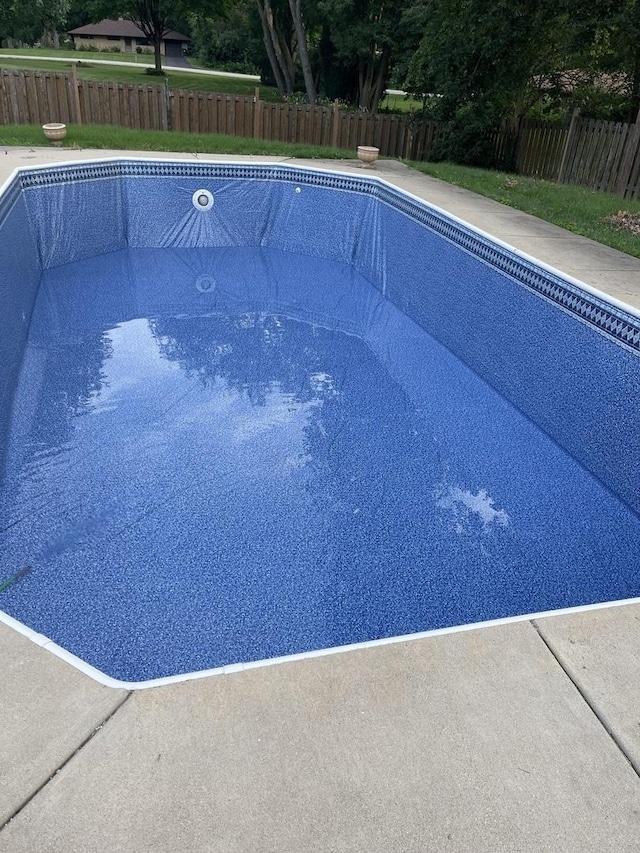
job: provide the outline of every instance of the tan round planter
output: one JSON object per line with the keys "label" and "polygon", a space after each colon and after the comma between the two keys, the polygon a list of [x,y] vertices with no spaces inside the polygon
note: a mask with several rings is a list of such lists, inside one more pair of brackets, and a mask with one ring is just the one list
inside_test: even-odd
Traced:
{"label": "tan round planter", "polygon": [[41,126],[46,138],[52,141],[54,145],[59,145],[66,136],[67,132],[66,125],[62,123],[48,123]]}
{"label": "tan round planter", "polygon": [[378,158],[379,154],[379,148],[371,146],[358,146],[357,151],[357,155],[363,168],[373,168],[373,165]]}

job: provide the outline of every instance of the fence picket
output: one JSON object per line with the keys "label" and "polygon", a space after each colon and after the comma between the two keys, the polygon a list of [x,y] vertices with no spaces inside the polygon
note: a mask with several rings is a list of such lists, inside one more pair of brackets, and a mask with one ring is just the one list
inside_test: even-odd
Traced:
{"label": "fence picket", "polygon": [[629,174],[627,181],[627,197],[635,199],[640,197],[640,143],[636,149],[636,153]]}

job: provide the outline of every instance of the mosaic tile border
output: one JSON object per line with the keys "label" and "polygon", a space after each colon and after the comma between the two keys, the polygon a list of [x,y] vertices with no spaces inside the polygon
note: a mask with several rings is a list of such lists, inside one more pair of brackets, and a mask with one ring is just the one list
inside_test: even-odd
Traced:
{"label": "mosaic tile border", "polygon": [[141,161],[121,161],[82,165],[55,166],[46,170],[34,169],[25,170],[20,176],[22,188],[26,189],[92,180],[125,177],[154,177],[222,179],[280,180],[374,196],[378,194],[379,184],[364,177],[355,177],[273,165],[230,164]]}
{"label": "mosaic tile border", "polygon": [[507,275],[525,288],[545,298],[598,329],[611,338],[640,353],[640,320],[574,285],[565,279],[552,273],[492,242],[471,229],[460,224],[388,187],[381,187],[378,197],[385,203],[439,234]]}
{"label": "mosaic tile border", "polygon": [[[25,170],[8,192],[13,196],[18,190],[98,179],[126,177],[164,177],[226,179],[276,180],[356,193],[375,198],[433,231],[499,270],[532,292],[550,301],[620,344],[636,352],[640,352],[640,320],[559,277],[494,243],[468,228],[395,189],[364,176],[351,176],[279,165],[229,164],[144,161],[123,160],[104,163],[57,166],[46,169]],[[4,207],[6,194],[0,202],[0,220]]]}
{"label": "mosaic tile border", "polygon": [[119,178],[122,174],[122,167],[120,161],[82,165],[59,165],[47,168],[23,170],[19,175],[22,188],[27,189],[72,183],[90,180],[109,178]]}

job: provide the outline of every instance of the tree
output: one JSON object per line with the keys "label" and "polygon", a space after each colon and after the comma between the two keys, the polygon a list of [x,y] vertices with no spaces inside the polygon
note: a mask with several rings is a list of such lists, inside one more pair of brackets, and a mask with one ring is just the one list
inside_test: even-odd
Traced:
{"label": "tree", "polygon": [[41,22],[43,29],[43,35],[55,48],[59,48],[59,32],[64,29],[69,11],[70,7],[70,0],[35,0],[34,9],[38,21]]}
{"label": "tree", "polygon": [[0,5],[0,45],[2,45],[5,40],[14,38],[15,12],[15,1],[10,0]]}
{"label": "tree", "polygon": [[404,23],[423,32],[420,44],[411,62],[407,86],[418,96],[429,96],[431,115],[449,123],[439,148],[439,155],[463,162],[488,165],[489,135],[505,122],[517,122],[524,110],[524,100],[531,78],[546,71],[557,57],[557,32],[566,16],[561,2],[557,0],[427,0],[405,12]]}
{"label": "tree", "polygon": [[413,35],[402,29],[401,19],[406,0],[390,0],[386,4],[380,0],[320,0],[319,6],[325,17],[330,40],[335,49],[334,56],[346,75],[352,74],[356,80],[358,107],[375,114],[386,87],[394,57],[405,40]]}
{"label": "tree", "polygon": [[255,0],[262,28],[265,48],[275,82],[282,97],[289,97],[295,90],[298,71],[300,69],[309,103],[314,105],[317,100],[316,84],[313,72],[308,41],[309,37],[305,14],[302,5],[302,0]]}
{"label": "tree", "polygon": [[217,12],[223,8],[225,0],[94,0],[90,4],[92,18],[96,21],[109,17],[120,16],[137,24],[154,48],[154,74],[163,75],[161,50],[162,40],[180,19],[185,19],[189,13],[199,13],[204,14]]}
{"label": "tree", "polygon": [[189,22],[192,41],[192,50],[199,62],[210,68],[246,73],[256,73],[269,65],[265,52],[260,22],[256,13],[254,0],[236,0],[235,4],[229,9],[228,14],[208,15],[192,15]]}
{"label": "tree", "polygon": [[421,42],[410,63],[406,87],[419,96],[427,96],[429,115],[449,122],[437,152],[439,156],[481,165],[490,165],[490,132],[510,124],[515,126],[528,111],[539,111],[547,101],[566,109],[572,100],[585,104],[600,104],[600,109],[610,111],[608,117],[624,117],[619,107],[626,96],[626,120],[634,121],[640,108],[640,0],[418,0],[404,15],[404,27],[422,32]]}
{"label": "tree", "polygon": [[91,15],[87,7],[87,0],[71,0],[66,22],[66,27],[67,31],[83,26],[91,22]]}
{"label": "tree", "polygon": [[531,92],[533,97],[538,96],[538,102],[533,106],[537,115],[549,108],[552,112],[566,113],[574,103],[579,105],[585,114],[594,118],[634,121],[640,107],[640,0],[559,0],[559,11],[553,33],[555,53],[550,55],[548,70],[538,78],[534,78]]}
{"label": "tree", "polygon": [[595,0],[594,5],[589,7],[591,14],[586,18],[587,36],[592,34],[592,40],[586,55],[588,63],[597,70],[611,74],[624,74],[627,82],[627,107],[626,118],[628,122],[634,122],[640,110],[640,0]]}
{"label": "tree", "polygon": [[6,38],[28,43],[41,40],[51,43],[54,47],[59,47],[59,32],[65,28],[66,21],[70,6],[70,0],[6,0],[0,8],[0,42]]}
{"label": "tree", "polygon": [[276,85],[282,98],[288,97],[294,93],[296,70],[292,25],[288,7],[277,0],[272,4],[271,0],[256,0],[257,8],[261,23],[265,47]]}
{"label": "tree", "polygon": [[315,104],[317,99],[315,83],[311,67],[307,42],[307,34],[303,17],[301,0],[289,0],[289,6],[293,23],[294,30],[296,35],[297,47],[308,99],[310,104]]}

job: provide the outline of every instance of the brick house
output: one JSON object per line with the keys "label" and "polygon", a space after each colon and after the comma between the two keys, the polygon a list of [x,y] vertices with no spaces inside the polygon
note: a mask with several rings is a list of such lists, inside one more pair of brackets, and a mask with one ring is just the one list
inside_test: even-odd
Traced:
{"label": "brick house", "polygon": [[[153,46],[136,23],[123,19],[113,20],[105,19],[100,22],[79,27],[69,32],[75,48],[79,50],[94,49],[102,51],[112,51],[116,49],[123,53],[153,53]],[[171,30],[165,36],[161,45],[161,54],[170,57],[183,57],[185,47],[191,42],[188,36]]]}

